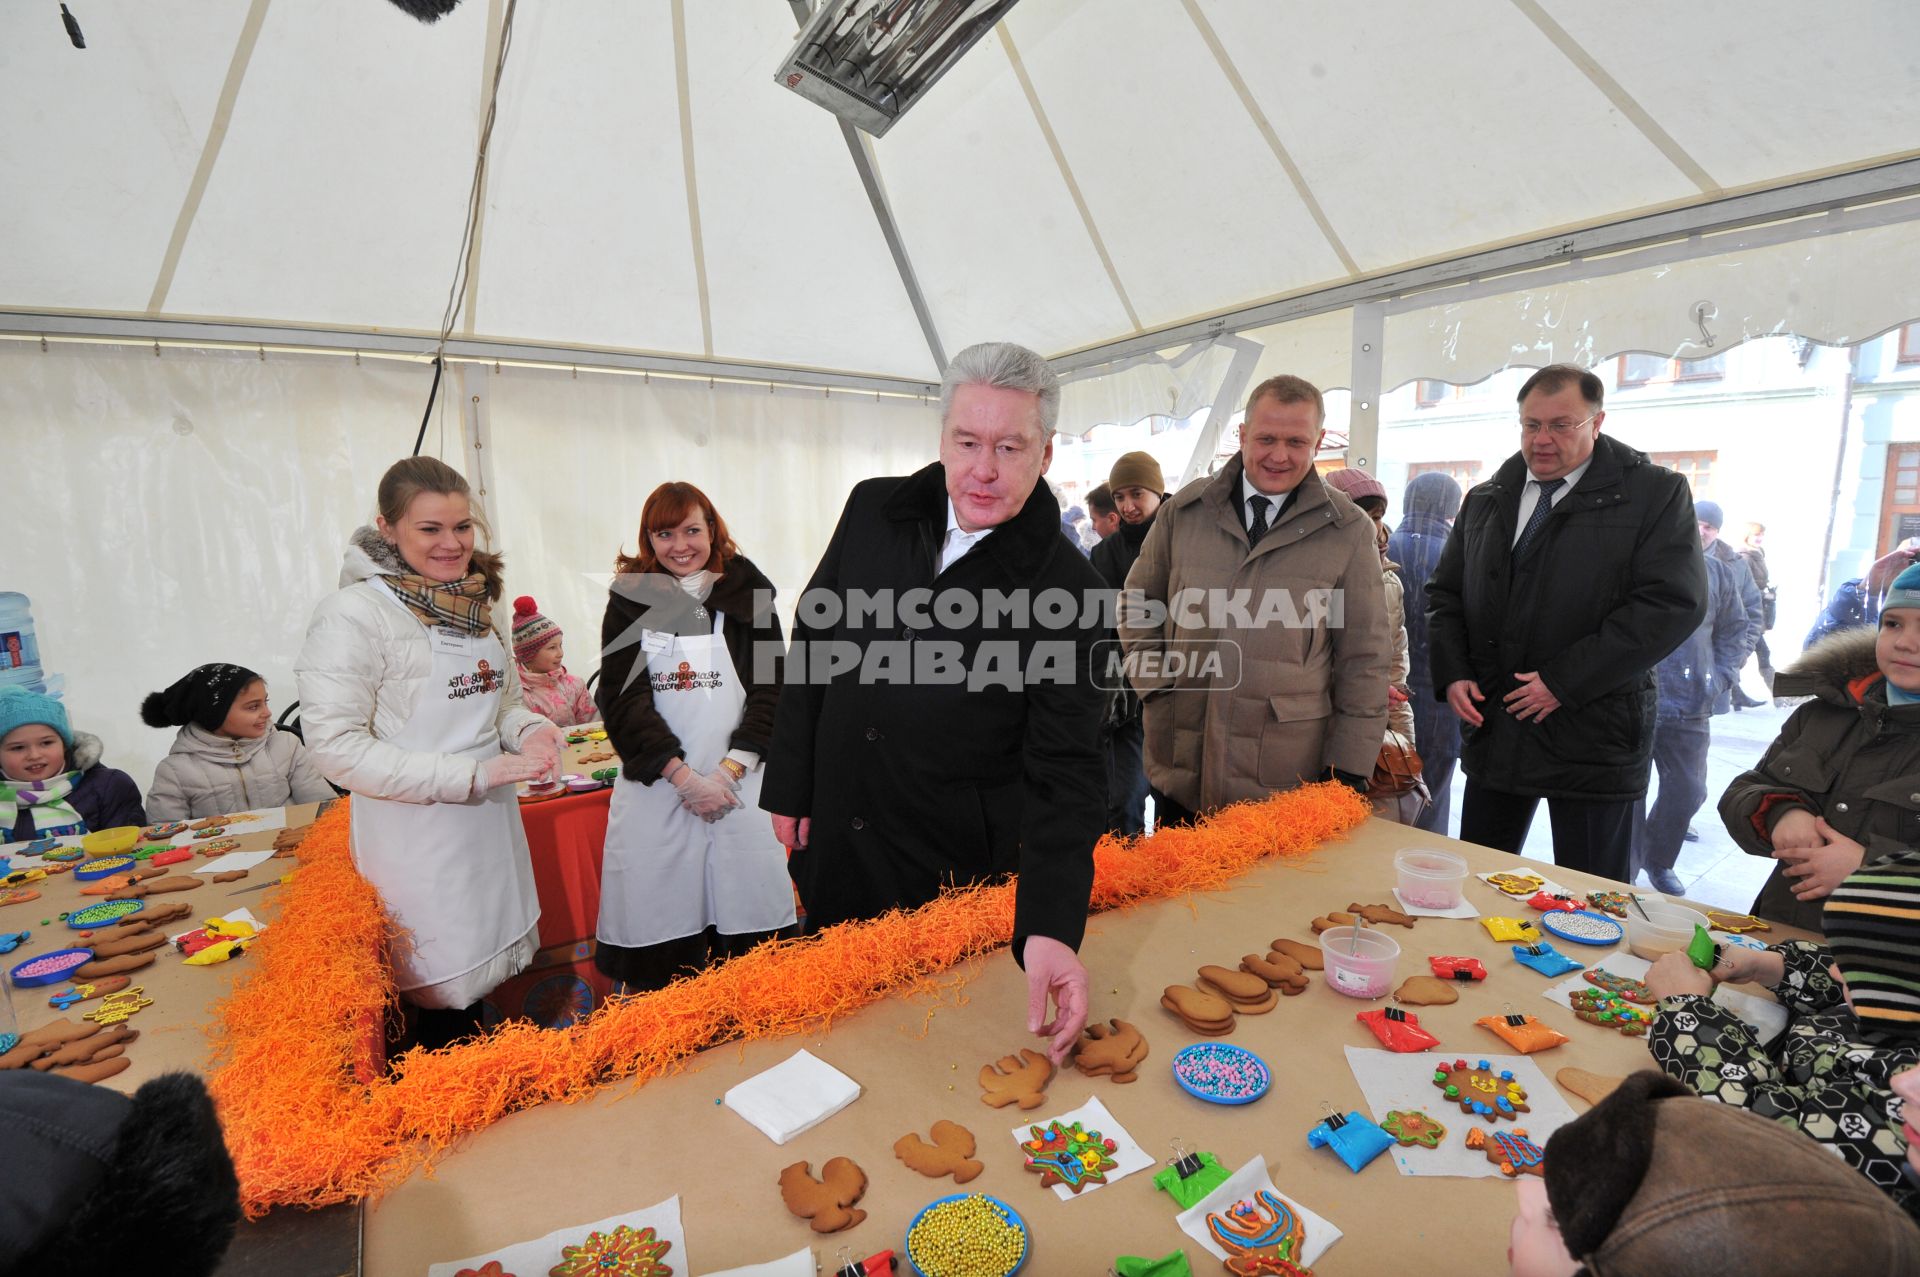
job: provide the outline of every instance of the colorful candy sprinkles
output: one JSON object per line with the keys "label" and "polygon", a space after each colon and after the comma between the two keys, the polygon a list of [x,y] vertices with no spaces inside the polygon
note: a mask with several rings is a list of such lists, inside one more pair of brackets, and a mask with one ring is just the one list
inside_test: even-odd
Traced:
{"label": "colorful candy sprinkles", "polygon": [[1221,1043],[1198,1043],[1185,1048],[1175,1055],[1172,1065],[1175,1080],[1188,1093],[1208,1102],[1223,1104],[1245,1104],[1256,1100],[1266,1093],[1271,1084],[1271,1071],[1258,1056],[1244,1048]]}

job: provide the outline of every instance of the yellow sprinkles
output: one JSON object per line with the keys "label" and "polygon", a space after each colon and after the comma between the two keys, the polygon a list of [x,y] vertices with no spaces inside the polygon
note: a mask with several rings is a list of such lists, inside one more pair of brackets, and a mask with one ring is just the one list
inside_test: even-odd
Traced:
{"label": "yellow sprinkles", "polygon": [[1012,1223],[1002,1206],[981,1194],[971,1194],[959,1199],[941,1202],[929,1208],[909,1231],[907,1242],[911,1261],[929,1277],[1006,1277],[1024,1258],[1026,1239],[1023,1231]]}

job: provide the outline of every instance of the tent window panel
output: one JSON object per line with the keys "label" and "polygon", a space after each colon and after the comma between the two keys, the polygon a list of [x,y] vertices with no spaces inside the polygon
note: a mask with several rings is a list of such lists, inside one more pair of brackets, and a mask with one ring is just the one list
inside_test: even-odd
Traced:
{"label": "tent window panel", "polygon": [[1448,397],[1453,388],[1450,384],[1444,381],[1431,379],[1418,379],[1415,384],[1416,407],[1428,407],[1436,405]]}
{"label": "tent window panel", "polygon": [[1920,323],[1910,323],[1902,327],[1898,346],[1897,363],[1903,365],[1920,364]]}
{"label": "tent window panel", "polygon": [[1657,452],[1649,454],[1652,462],[1675,471],[1687,479],[1695,501],[1711,499],[1712,493],[1714,464],[1717,458],[1717,451],[1687,451],[1683,452]]}
{"label": "tent window panel", "polygon": [[1643,354],[1627,354],[1620,356],[1617,383],[1620,387],[1634,387],[1665,379],[1668,375],[1671,361],[1661,357]]}
{"label": "tent window panel", "polygon": [[1718,380],[1725,378],[1725,355],[1717,354],[1697,359],[1674,359],[1638,353],[1620,356],[1617,385],[1625,389],[1660,382],[1694,382]]}
{"label": "tent window panel", "polygon": [[1675,360],[1673,367],[1673,381],[1699,381],[1723,379],[1725,375],[1725,354],[1717,354],[1709,357],[1690,360]]}
{"label": "tent window panel", "polygon": [[1409,480],[1423,474],[1436,473],[1445,474],[1455,479],[1464,489],[1477,483],[1483,464],[1477,460],[1457,460],[1416,463],[1410,464],[1407,472]]}
{"label": "tent window panel", "polygon": [[1882,557],[1909,536],[1920,535],[1920,442],[1889,445],[1886,486],[1884,495],[1877,555]]}

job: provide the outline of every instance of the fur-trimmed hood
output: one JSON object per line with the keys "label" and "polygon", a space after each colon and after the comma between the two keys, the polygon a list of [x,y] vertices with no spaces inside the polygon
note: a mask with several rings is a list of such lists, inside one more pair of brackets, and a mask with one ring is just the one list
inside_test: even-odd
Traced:
{"label": "fur-trimmed hood", "polygon": [[[1814,696],[1834,704],[1850,708],[1859,705],[1872,686],[1882,680],[1876,661],[1877,627],[1861,625],[1832,634],[1805,650],[1791,666],[1778,672],[1773,689],[1775,695],[1781,697]],[[1865,686],[1860,686],[1863,679],[1870,680]]]}
{"label": "fur-trimmed hood", "polygon": [[72,743],[69,750],[68,763],[69,770],[85,771],[102,761],[104,750],[100,738],[89,733],[77,731],[72,731]]}
{"label": "fur-trimmed hood", "polygon": [[[338,585],[343,588],[381,576],[414,574],[414,569],[405,562],[394,545],[389,542],[371,525],[362,525],[351,534],[343,558]],[[470,566],[485,576],[489,601],[498,603],[504,592],[501,556],[475,548]]]}

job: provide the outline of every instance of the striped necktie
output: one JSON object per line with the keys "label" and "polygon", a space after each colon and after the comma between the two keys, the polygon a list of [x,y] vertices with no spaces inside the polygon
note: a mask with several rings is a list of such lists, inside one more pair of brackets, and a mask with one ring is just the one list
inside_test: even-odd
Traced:
{"label": "striped necktie", "polygon": [[1543,481],[1533,480],[1539,490],[1539,496],[1528,522],[1514,546],[1512,554],[1513,561],[1517,562],[1524,557],[1532,541],[1543,527],[1552,510],[1552,497],[1566,483],[1563,477]]}

